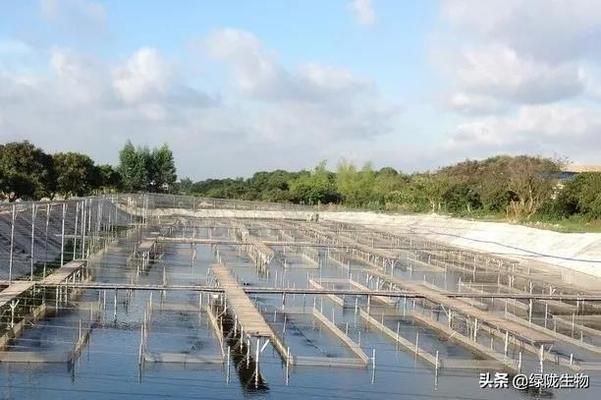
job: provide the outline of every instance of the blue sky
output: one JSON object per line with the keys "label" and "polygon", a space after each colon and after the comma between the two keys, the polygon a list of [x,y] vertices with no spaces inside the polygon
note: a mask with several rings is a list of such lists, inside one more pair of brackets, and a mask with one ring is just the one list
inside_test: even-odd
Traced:
{"label": "blue sky", "polygon": [[118,150],[128,138],[138,145],[169,144],[175,152],[180,176],[199,178],[250,174],[256,170],[280,168],[309,168],[325,158],[333,169],[342,157],[360,164],[371,160],[376,167],[387,165],[406,170],[434,168],[455,161],[504,153],[526,153],[567,157],[576,162],[595,162],[601,146],[599,63],[594,44],[601,38],[601,5],[592,0],[493,0],[482,2],[471,0],[412,1],[368,0],[294,1],[153,1],[34,0],[2,2],[0,16],[0,141],[28,139],[49,151],[83,151],[101,162],[116,163]]}

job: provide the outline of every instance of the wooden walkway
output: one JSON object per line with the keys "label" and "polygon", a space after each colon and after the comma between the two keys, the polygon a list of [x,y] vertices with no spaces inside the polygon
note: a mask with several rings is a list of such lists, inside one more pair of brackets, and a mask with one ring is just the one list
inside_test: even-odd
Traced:
{"label": "wooden walkway", "polygon": [[64,265],[53,273],[45,278],[41,283],[46,284],[59,284],[70,278],[80,270],[86,263],[79,261],[73,261]]}
{"label": "wooden walkway", "polygon": [[256,308],[246,293],[242,290],[238,281],[233,277],[228,269],[222,264],[216,264],[211,267],[212,271],[219,283],[219,286],[223,288],[225,293],[226,302],[238,319],[238,322],[247,335],[258,337],[266,337],[270,338],[274,335],[272,330],[266,322],[261,314]]}
{"label": "wooden walkway", "polygon": [[64,265],[41,281],[13,281],[10,285],[0,292],[0,309],[32,288],[35,284],[47,284],[54,285],[59,284],[70,278],[86,264],[83,262],[77,261],[73,261]]}
{"label": "wooden walkway", "polygon": [[25,292],[30,289],[34,286],[35,282],[29,281],[13,281],[12,284],[0,292],[0,308],[4,307],[5,305],[9,303],[14,299],[18,297]]}
{"label": "wooden walkway", "polygon": [[458,299],[447,297],[435,290],[415,282],[399,279],[388,275],[378,271],[370,270],[368,273],[386,280],[405,290],[411,291],[422,294],[428,301],[438,304],[453,310],[463,315],[478,319],[479,321],[506,331],[515,337],[523,341],[534,344],[553,343],[555,340],[552,336],[534,329],[532,329],[516,322],[508,320],[491,312],[483,311]]}

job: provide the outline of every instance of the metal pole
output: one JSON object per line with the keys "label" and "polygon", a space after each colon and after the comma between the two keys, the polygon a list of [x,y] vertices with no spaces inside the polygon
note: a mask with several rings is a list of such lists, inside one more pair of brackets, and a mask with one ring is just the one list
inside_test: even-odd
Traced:
{"label": "metal pole", "polygon": [[227,346],[226,362],[227,364],[226,383],[229,383],[230,381],[230,363],[231,347],[229,346]]}
{"label": "metal pole", "polygon": [[544,367],[544,345],[541,344],[540,349],[539,357],[540,369],[541,374],[543,373]]}
{"label": "metal pole", "polygon": [[34,277],[34,259],[35,261],[34,252],[35,231],[36,203],[32,203],[32,207],[31,230],[31,235],[30,266],[30,280],[33,281]]}
{"label": "metal pole", "polygon": [[61,247],[60,264],[61,268],[64,264],[64,243],[65,225],[66,205],[66,203],[63,203],[62,208],[62,218],[61,239]]}
{"label": "metal pole", "polygon": [[45,245],[44,243],[45,250],[44,248],[45,253],[43,271],[43,278],[47,277],[46,276],[46,272],[48,257],[48,232],[49,228],[50,210],[50,204],[47,204],[46,210],[46,214],[45,235]]}
{"label": "metal pole", "polygon": [[13,264],[14,242],[14,232],[15,222],[16,206],[17,205],[13,204],[12,209],[11,230],[10,250],[9,263],[9,277],[8,275],[9,285],[12,281],[12,270]]}
{"label": "metal pole", "polygon": [[78,226],[79,210],[79,202],[76,203],[75,222],[74,232],[73,243],[73,252],[72,259],[76,259],[77,239]]}
{"label": "metal pole", "polygon": [[114,292],[114,321],[118,320],[117,319],[117,289],[115,289]]}

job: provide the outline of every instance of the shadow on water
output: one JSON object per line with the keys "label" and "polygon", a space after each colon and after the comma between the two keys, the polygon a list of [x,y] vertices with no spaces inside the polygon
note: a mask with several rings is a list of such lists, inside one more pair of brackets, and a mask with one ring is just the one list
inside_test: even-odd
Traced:
{"label": "shadow on water", "polygon": [[[232,366],[238,374],[240,383],[244,392],[250,394],[264,393],[268,391],[269,387],[259,371],[258,380],[255,380],[255,359],[251,356],[252,352],[244,340],[241,339],[239,330],[236,336],[233,335],[234,327],[234,322],[226,313],[222,318],[222,322],[225,344],[230,347],[231,353],[230,352]],[[223,310],[216,308],[217,316]]]}

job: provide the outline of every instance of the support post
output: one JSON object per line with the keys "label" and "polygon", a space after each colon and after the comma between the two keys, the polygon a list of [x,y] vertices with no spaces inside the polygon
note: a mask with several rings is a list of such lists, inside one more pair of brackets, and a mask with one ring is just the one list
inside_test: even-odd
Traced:
{"label": "support post", "polygon": [[32,202],[31,230],[31,238],[30,261],[30,280],[33,281],[34,277],[34,263],[35,259],[34,254],[35,232],[35,228],[36,208],[36,204]]}
{"label": "support post", "polygon": [[16,209],[16,204],[13,204],[12,208],[11,229],[10,245],[9,266],[9,274],[8,276],[9,286],[12,282],[12,270],[13,266],[14,244],[14,231],[15,227]]}
{"label": "support post", "polygon": [[62,207],[62,217],[61,238],[61,246],[60,263],[61,268],[64,264],[64,253],[65,225],[66,207],[66,203],[63,202]]}

